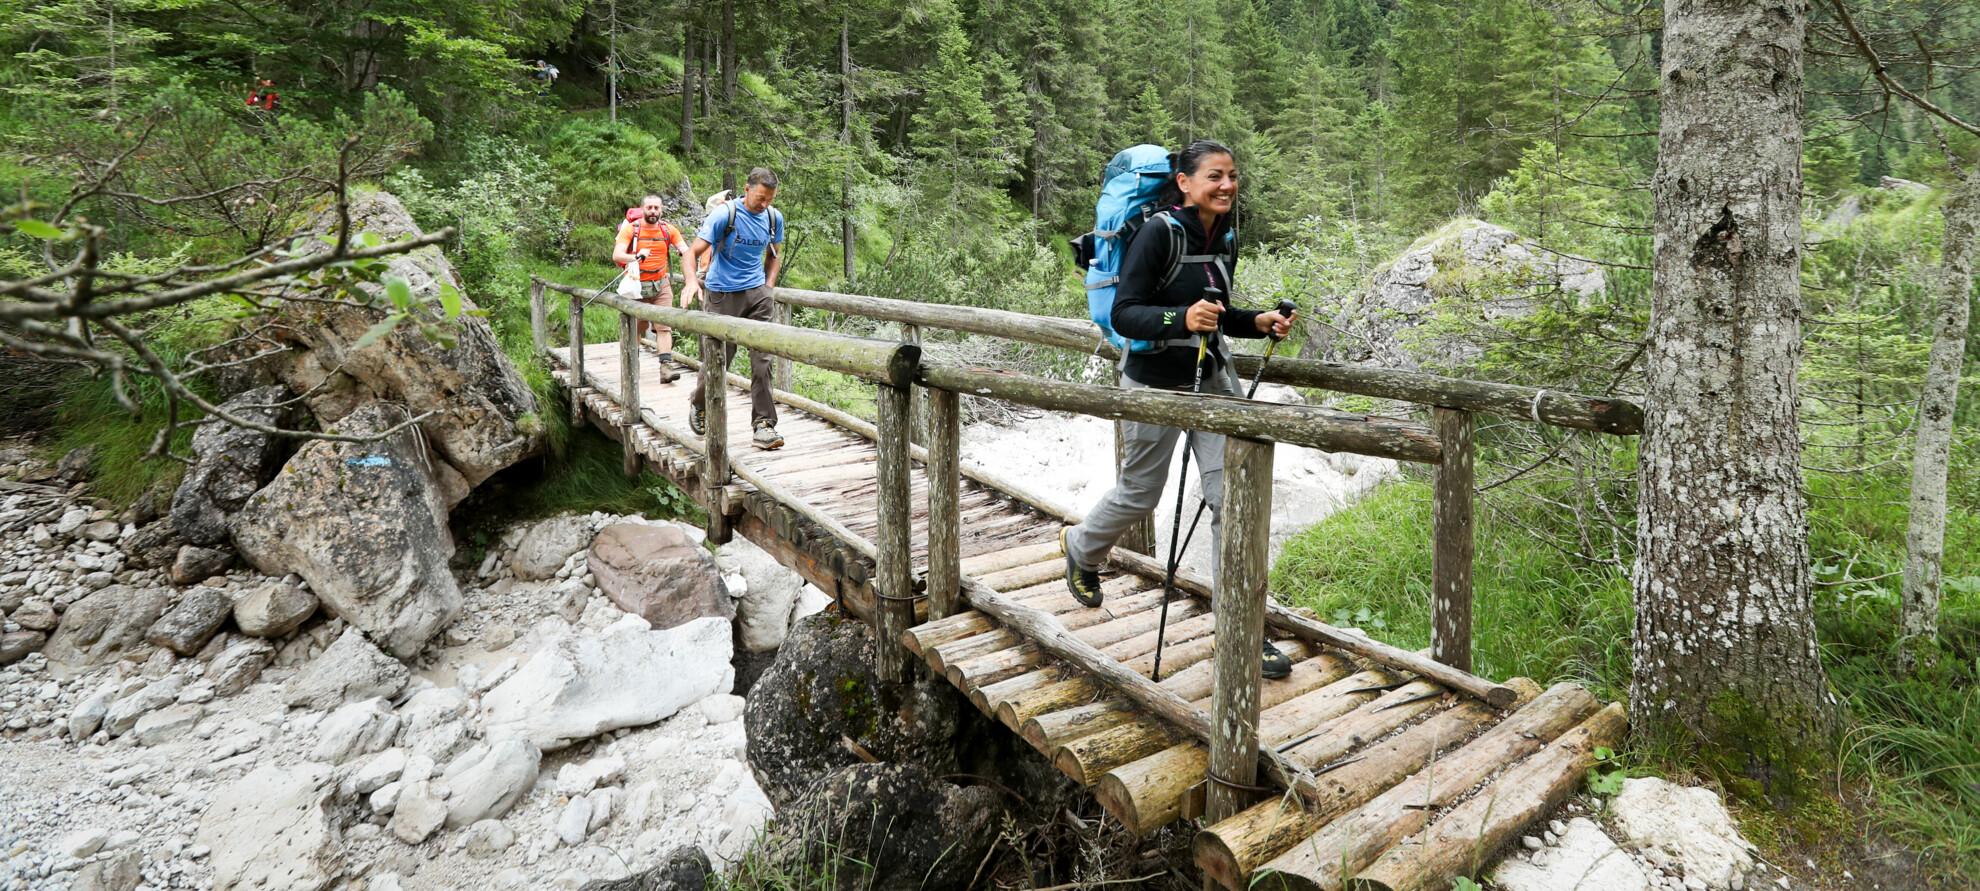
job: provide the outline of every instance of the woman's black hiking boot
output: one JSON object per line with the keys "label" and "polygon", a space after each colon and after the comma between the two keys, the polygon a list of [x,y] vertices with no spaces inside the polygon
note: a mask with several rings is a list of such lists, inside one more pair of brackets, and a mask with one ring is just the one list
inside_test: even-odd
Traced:
{"label": "woman's black hiking boot", "polygon": [[1267,679],[1281,679],[1290,675],[1292,668],[1292,661],[1270,641],[1266,639],[1263,643],[1262,652],[1262,676]]}
{"label": "woman's black hiking boot", "polygon": [[1068,590],[1077,602],[1086,607],[1091,608],[1101,606],[1103,599],[1100,576],[1097,571],[1080,568],[1075,561],[1066,540],[1071,527],[1061,527],[1061,542],[1066,568],[1066,579]]}

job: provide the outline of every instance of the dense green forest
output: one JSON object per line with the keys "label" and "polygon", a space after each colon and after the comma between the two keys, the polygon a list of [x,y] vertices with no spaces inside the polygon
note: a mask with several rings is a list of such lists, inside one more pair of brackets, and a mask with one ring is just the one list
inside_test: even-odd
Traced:
{"label": "dense green forest", "polygon": [[[109,267],[135,275],[180,264],[221,262],[281,240],[340,177],[395,192],[427,228],[458,227],[447,251],[507,348],[525,356],[529,274],[595,287],[611,278],[610,228],[649,190],[709,195],[761,164],[781,171],[790,285],[1079,317],[1086,307],[1064,240],[1090,227],[1101,167],[1121,147],[1214,138],[1234,147],[1240,168],[1241,296],[1259,306],[1287,296],[1310,308],[1307,346],[1397,252],[1455,218],[1478,217],[1603,268],[1607,287],[1596,297],[1541,293],[1535,312],[1488,322],[1475,311],[1503,282],[1450,282],[1438,323],[1486,346],[1464,374],[1584,392],[1640,393],[1652,250],[1650,181],[1657,165],[1661,5],[1574,0],[878,0],[630,4],[552,0],[220,3],[213,0],[0,0],[0,169],[27,214],[67,201],[73,184],[116,167],[117,188],[85,196],[79,208],[108,231]],[[1949,656],[1921,677],[1889,673],[1916,403],[1932,339],[1930,292],[1945,230],[1938,208],[1963,171],[1980,162],[1980,141],[1886,93],[1817,4],[1804,104],[1803,432],[1823,655],[1853,722],[1840,750],[1853,793],[1778,826],[1782,846],[1848,832],[1842,809],[1868,806],[1948,884],[1980,879],[1980,388],[1968,373],[1953,427],[1941,644]],[[1482,672],[1585,678],[1611,699],[1627,695],[1635,445],[1562,431],[1487,430],[1480,576]],[[1395,629],[1398,644],[1427,641],[1427,495],[1412,483],[1393,487],[1295,541],[1277,570],[1277,586],[1325,615]],[[1942,107],[1980,118],[1980,5],[1888,2],[1855,10],[1873,38],[1916,44],[1890,66]],[[60,442],[116,437],[104,384],[70,382]],[[183,355],[231,316],[197,310],[160,323],[160,348]],[[0,278],[26,279],[43,271],[32,238],[0,240]],[[1642,769],[1710,774],[1738,790],[1737,770],[1646,751]],[[814,394],[860,410],[858,389],[818,374],[802,381]],[[1078,362],[1026,353],[1010,357],[1046,374],[1085,374]],[[281,98],[271,111],[244,101],[262,80]],[[128,497],[166,469],[124,470]],[[536,76],[537,59],[562,71],[553,84]],[[1362,554],[1349,572],[1323,555]]]}

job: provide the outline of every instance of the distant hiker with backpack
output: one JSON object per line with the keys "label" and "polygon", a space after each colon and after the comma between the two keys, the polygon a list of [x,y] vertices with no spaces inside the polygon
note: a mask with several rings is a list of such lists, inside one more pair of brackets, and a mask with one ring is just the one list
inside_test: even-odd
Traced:
{"label": "distant hiker with backpack", "polygon": [[[1122,386],[1234,396],[1241,394],[1224,337],[1284,337],[1292,324],[1288,314],[1238,309],[1231,304],[1236,253],[1229,220],[1240,177],[1231,150],[1213,141],[1197,141],[1175,154],[1147,145],[1124,150],[1108,166],[1094,231],[1075,252],[1087,261],[1087,285],[1093,317],[1122,352]],[[1088,514],[1084,522],[1061,530],[1068,589],[1080,604],[1096,608],[1103,600],[1099,574],[1117,540],[1158,507],[1178,438],[1184,438],[1199,467],[1201,495],[1211,511],[1213,542],[1220,537],[1224,437],[1137,422],[1123,422],[1125,449],[1117,483]],[[1262,653],[1265,677],[1284,677],[1290,670],[1290,660],[1267,640]]]}
{"label": "distant hiker with backpack", "polygon": [[[669,273],[668,252],[670,248],[682,253],[684,284],[682,307],[690,306],[699,284],[690,246],[680,231],[662,218],[664,207],[662,197],[649,194],[643,198],[639,216],[622,224],[616,237],[613,260],[623,266],[637,265],[638,301],[661,306],[673,307],[673,293]],[[679,378],[680,372],[672,354],[672,336],[670,327],[636,320],[635,339],[647,343],[658,353],[660,373],[664,382],[671,383]],[[651,342],[646,340],[649,327],[654,334]]]}
{"label": "distant hiker with backpack", "polygon": [[[711,257],[705,280],[707,312],[767,322],[773,321],[773,293],[783,262],[777,247],[784,239],[784,219],[772,206],[779,180],[776,173],[760,166],[750,171],[743,196],[729,200],[710,211],[690,248],[685,267],[691,270],[700,257]],[[770,356],[751,350],[752,443],[763,450],[780,448],[785,442],[775,428],[776,413],[771,391]],[[698,376],[690,402],[690,427],[697,436],[705,435],[703,380]],[[690,270],[683,296],[690,303],[701,287]],[[730,342],[719,361],[732,361],[737,346]]]}

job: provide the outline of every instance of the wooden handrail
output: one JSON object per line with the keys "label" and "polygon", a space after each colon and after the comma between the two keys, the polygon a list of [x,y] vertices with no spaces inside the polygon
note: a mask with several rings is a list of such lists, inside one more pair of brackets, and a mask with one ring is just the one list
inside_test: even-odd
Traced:
{"label": "wooden handrail", "polygon": [[1436,464],[1443,454],[1436,434],[1427,426],[1418,422],[1374,416],[1360,416],[1313,407],[1272,404],[1229,397],[1074,383],[924,360],[919,369],[922,385],[963,394],[985,396],[1035,407],[1309,447]]}
{"label": "wooden handrail", "polygon": [[891,386],[906,386],[913,383],[921,349],[916,345],[843,335],[818,330],[630,301],[614,293],[577,288],[545,281],[548,288],[640,319],[720,340],[771,355],[789,357],[812,365]]}
{"label": "wooden handrail", "polygon": [[[1369,367],[1277,356],[1266,367],[1264,381],[1426,405],[1485,412],[1512,419],[1620,435],[1640,435],[1643,421],[1642,407],[1622,398],[1580,395],[1558,390],[1472,380],[1392,368]],[[1099,327],[1090,321],[1049,317],[995,309],[928,303],[789,288],[776,288],[775,299],[785,304],[861,316],[872,319],[983,335],[1082,352],[1114,361],[1120,353],[1101,336]],[[1233,364],[1247,380],[1257,372],[1262,356],[1236,353]]]}

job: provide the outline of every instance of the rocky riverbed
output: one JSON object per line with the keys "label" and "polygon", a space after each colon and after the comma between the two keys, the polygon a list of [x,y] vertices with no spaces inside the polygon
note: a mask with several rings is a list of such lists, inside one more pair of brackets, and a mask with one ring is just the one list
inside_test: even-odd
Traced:
{"label": "rocky riverbed", "polygon": [[[572,516],[516,528],[460,581],[462,612],[407,662],[391,658],[326,608],[300,577],[273,578],[214,558],[195,579],[176,550],[168,563],[143,553],[148,525],[79,499],[52,477],[0,496],[0,523],[17,526],[0,547],[0,598],[8,644],[0,691],[0,889],[331,888],[575,888],[662,864],[684,848],[721,863],[755,840],[772,807],[751,769],[734,662],[740,648],[775,649],[794,620],[823,606],[824,597],[746,542],[703,550],[698,530],[636,517]],[[674,611],[658,624],[640,616],[666,605]],[[619,573],[614,560],[649,568]]]}

